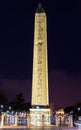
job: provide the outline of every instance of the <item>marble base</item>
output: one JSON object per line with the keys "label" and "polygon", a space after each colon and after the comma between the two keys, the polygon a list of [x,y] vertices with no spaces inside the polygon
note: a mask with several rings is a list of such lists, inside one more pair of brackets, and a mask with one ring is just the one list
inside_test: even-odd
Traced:
{"label": "marble base", "polygon": [[43,126],[50,125],[50,109],[44,108],[46,109],[37,109],[34,108],[30,109],[30,125],[33,126]]}

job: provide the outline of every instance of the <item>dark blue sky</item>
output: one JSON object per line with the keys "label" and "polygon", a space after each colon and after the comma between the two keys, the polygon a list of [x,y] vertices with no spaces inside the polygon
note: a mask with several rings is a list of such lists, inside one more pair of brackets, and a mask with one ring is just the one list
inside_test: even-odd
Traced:
{"label": "dark blue sky", "polygon": [[[33,45],[34,22],[34,17],[35,9],[36,9],[39,2],[34,0],[29,0],[31,1],[12,1],[6,1],[2,3],[1,4],[0,32],[0,61],[1,59],[0,66],[0,73],[1,71],[0,77],[11,78],[31,78],[32,65]],[[65,2],[64,0],[60,1],[60,0],[53,1],[49,2],[51,1],[42,0],[42,4],[46,12],[47,16],[48,46],[49,69],[50,70],[58,69],[63,70],[69,72],[81,72],[81,59],[80,61],[81,53],[81,4],[79,0],[69,0]]]}
{"label": "dark blue sky", "polygon": [[[72,83],[74,84],[74,77],[79,77],[80,80],[81,72],[81,4],[80,0],[55,0],[49,1],[45,0],[41,0],[43,7],[46,12],[47,16],[47,32],[48,38],[47,36],[48,46],[48,58],[49,78],[49,84],[51,81],[51,83],[50,87],[55,89],[55,85],[53,86],[52,86],[52,82],[50,78],[50,74],[52,73],[52,77],[58,74],[58,76],[61,75],[60,77],[65,77],[64,75],[66,75],[66,84],[67,84],[68,79],[71,75],[72,78],[68,81],[70,82],[68,86],[66,85],[67,87],[63,84],[63,88],[69,88],[70,85],[70,88]],[[34,14],[38,4],[40,0],[28,0],[30,1],[24,0],[26,1],[6,1],[0,2],[0,54],[0,78],[2,79],[6,79],[11,80],[9,79],[15,80],[13,79],[26,80],[30,80],[31,82],[32,76],[32,72],[33,52],[33,45],[34,25]],[[61,84],[58,84],[59,80],[59,78],[58,78],[57,83],[57,90],[60,91],[61,89]],[[75,88],[77,88],[78,81],[76,80],[75,79],[76,83]],[[81,81],[79,84],[79,89],[81,89],[81,85],[80,87]],[[56,102],[57,93],[56,92],[56,97],[54,97]],[[78,97],[77,101],[80,98]],[[81,101],[81,96],[80,99]],[[57,103],[58,104],[59,100]]]}

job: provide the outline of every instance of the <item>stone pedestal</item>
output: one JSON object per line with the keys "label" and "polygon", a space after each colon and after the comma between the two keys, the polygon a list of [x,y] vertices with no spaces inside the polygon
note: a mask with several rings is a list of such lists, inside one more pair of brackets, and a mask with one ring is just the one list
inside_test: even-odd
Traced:
{"label": "stone pedestal", "polygon": [[1,117],[1,126],[4,126],[4,114],[2,114]]}
{"label": "stone pedestal", "polygon": [[73,118],[71,114],[69,117],[70,125],[70,127],[73,127]]}
{"label": "stone pedestal", "polygon": [[44,126],[44,115],[42,115],[42,126]]}
{"label": "stone pedestal", "polygon": [[30,109],[30,125],[33,126],[45,126],[50,125],[50,109],[32,109],[34,108]]}
{"label": "stone pedestal", "polygon": [[18,115],[16,113],[15,118],[15,124],[13,125],[17,126],[18,124]]}
{"label": "stone pedestal", "polygon": [[57,128],[59,124],[58,123],[58,115],[56,115],[56,126]]}
{"label": "stone pedestal", "polygon": [[27,126],[30,127],[30,114],[27,114]]}

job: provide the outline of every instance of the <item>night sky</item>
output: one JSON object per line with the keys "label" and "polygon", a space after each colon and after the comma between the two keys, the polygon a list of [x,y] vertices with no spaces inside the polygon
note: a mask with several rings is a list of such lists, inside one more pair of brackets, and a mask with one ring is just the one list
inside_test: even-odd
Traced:
{"label": "night sky", "polygon": [[48,55],[48,59],[49,81],[49,95],[50,103],[54,103],[56,108],[57,107],[65,107],[73,104],[77,102],[81,102],[81,1],[79,0],[51,0],[53,1],[46,0],[34,0],[12,1],[8,1],[4,0],[6,1],[0,2],[0,91],[2,91],[8,96],[9,100],[13,99],[17,93],[22,92],[23,92],[25,98],[27,102],[31,102],[32,72],[33,55],[34,21],[34,14],[39,2],[41,1],[42,4],[45,11],[47,15],[47,33]]}

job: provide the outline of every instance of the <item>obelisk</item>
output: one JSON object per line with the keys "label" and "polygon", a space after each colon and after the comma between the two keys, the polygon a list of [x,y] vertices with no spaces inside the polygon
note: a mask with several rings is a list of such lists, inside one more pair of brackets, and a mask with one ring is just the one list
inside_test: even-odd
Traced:
{"label": "obelisk", "polygon": [[30,116],[31,122],[30,120],[31,125],[37,126],[48,125],[50,124],[50,115],[49,102],[48,85],[48,68],[47,51],[47,25],[46,14],[41,4],[39,3],[38,7],[35,13],[34,31],[34,45],[33,62],[33,69],[32,86],[32,99],[31,103],[32,107],[30,110]]}

